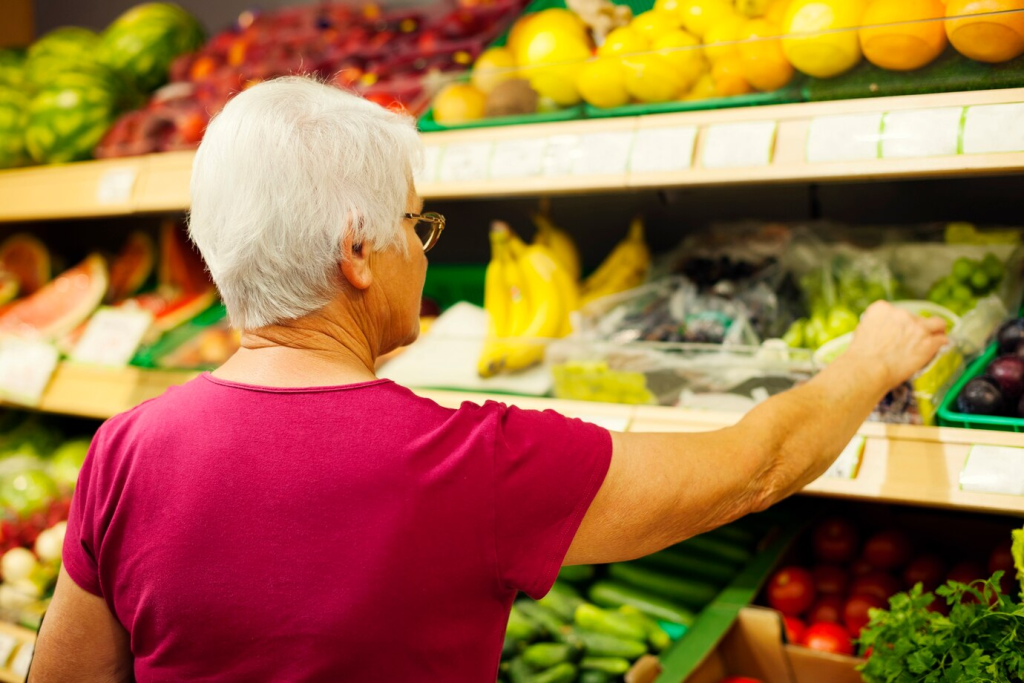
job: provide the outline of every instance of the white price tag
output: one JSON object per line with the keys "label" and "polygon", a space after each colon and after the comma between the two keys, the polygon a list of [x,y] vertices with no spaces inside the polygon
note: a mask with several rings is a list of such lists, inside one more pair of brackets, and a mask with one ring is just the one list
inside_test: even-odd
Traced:
{"label": "white price tag", "polygon": [[105,366],[125,367],[134,355],[153,320],[153,314],[144,310],[131,310],[103,307],[98,310],[89,321],[81,338],[75,346],[70,356],[73,361]]}
{"label": "white price tag", "polygon": [[128,202],[131,198],[137,175],[137,169],[133,167],[121,167],[108,170],[101,175],[98,181],[96,193],[96,199],[99,204],[115,204]]}
{"label": "white price tag", "polygon": [[640,130],[635,134],[630,163],[630,169],[633,173],[682,171],[691,168],[697,133],[696,126],[658,128]]}
{"label": "white price tag", "polygon": [[31,663],[34,651],[34,643],[23,643],[13,658],[9,668],[17,676],[26,677]]}
{"label": "white price tag", "polygon": [[1024,103],[1013,103],[977,106],[967,108],[964,119],[964,126],[962,134],[962,153],[971,154],[1024,151]]}
{"label": "white price tag", "polygon": [[963,107],[949,107],[944,108],[898,111],[885,113],[883,120],[882,141],[882,158],[909,158],[957,155]]}
{"label": "white price tag", "polygon": [[581,139],[579,135],[557,135],[547,138],[543,164],[543,175],[547,177],[563,177],[571,175],[577,159],[583,154],[580,147]]}
{"label": "white price tag", "polygon": [[0,634],[0,668],[6,667],[11,655],[18,643],[17,639],[7,634]]}
{"label": "white price tag", "polygon": [[633,131],[614,131],[610,132],[594,133],[582,135],[580,141],[580,155],[576,158],[572,171],[575,176],[584,176],[625,174],[627,168],[633,137]]}
{"label": "white price tag", "polygon": [[440,145],[426,145],[423,149],[422,165],[414,175],[414,182],[417,184],[425,184],[435,182],[437,178],[438,167],[442,149]]}
{"label": "white price tag", "polygon": [[32,406],[38,405],[44,391],[57,365],[59,354],[57,348],[49,343],[12,337],[0,338],[0,398],[9,402]]}
{"label": "white price tag", "polygon": [[811,122],[806,147],[806,158],[809,163],[850,161],[876,159],[878,154],[883,114],[878,113],[840,115],[816,117]]}
{"label": "white price tag", "polygon": [[440,182],[483,181],[487,179],[493,143],[489,142],[473,142],[450,144],[445,147],[440,159],[439,178]]}
{"label": "white price tag", "polygon": [[609,431],[624,432],[628,425],[629,421],[628,417],[614,416],[584,415],[579,415],[577,419],[591,423],[604,428]]}
{"label": "white price tag", "polygon": [[706,168],[728,168],[765,166],[771,163],[777,124],[773,121],[721,124],[709,126],[706,131],[702,159],[702,165]]}
{"label": "white price tag", "polygon": [[861,435],[856,435],[844,449],[837,459],[829,468],[823,476],[831,478],[848,479],[855,479],[858,473],[860,466],[865,444],[865,437]]}
{"label": "white price tag", "polygon": [[976,445],[971,448],[959,478],[960,488],[965,491],[1018,495],[1024,495],[1024,448],[990,446],[986,445]]}
{"label": "white price tag", "polygon": [[547,142],[544,138],[524,139],[503,140],[496,143],[490,166],[490,179],[503,179],[537,177],[543,173],[544,165],[544,154]]}

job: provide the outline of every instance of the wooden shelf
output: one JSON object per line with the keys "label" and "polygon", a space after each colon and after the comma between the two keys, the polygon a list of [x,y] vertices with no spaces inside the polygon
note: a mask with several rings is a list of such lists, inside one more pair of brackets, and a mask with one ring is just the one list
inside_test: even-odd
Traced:
{"label": "wooden shelf", "polygon": [[[416,185],[426,198],[471,198],[735,184],[837,181],[1009,174],[1024,173],[1024,151],[903,158],[883,158],[815,163],[807,160],[808,133],[815,117],[896,112],[919,109],[1024,103],[1024,88],[712,110],[628,118],[594,119],[548,124],[473,129],[424,134],[427,164]],[[188,209],[191,151],[100,161],[0,172],[0,222],[177,211]],[[695,127],[695,142],[684,167],[673,171],[637,172],[630,170],[632,162],[619,164],[614,171],[600,168],[604,149],[587,158],[587,150],[611,142],[600,135],[612,135],[629,146],[639,133],[658,129]],[[709,129],[715,125],[766,122],[776,122],[770,162],[756,167],[707,168],[703,163]],[[484,159],[503,144],[520,142],[544,145],[544,156],[511,176],[494,179],[490,162],[469,170],[455,163],[445,167],[444,156],[452,148],[479,149]]]}

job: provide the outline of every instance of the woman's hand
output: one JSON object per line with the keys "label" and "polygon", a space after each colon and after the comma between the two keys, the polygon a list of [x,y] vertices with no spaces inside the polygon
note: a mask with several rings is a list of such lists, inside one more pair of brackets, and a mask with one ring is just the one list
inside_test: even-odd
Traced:
{"label": "woman's hand", "polygon": [[904,382],[929,363],[935,355],[947,342],[945,320],[938,317],[926,318],[918,317],[885,301],[878,301],[869,306],[862,317],[847,353],[848,361],[857,365],[866,372],[877,369],[883,373],[880,380],[887,390]]}

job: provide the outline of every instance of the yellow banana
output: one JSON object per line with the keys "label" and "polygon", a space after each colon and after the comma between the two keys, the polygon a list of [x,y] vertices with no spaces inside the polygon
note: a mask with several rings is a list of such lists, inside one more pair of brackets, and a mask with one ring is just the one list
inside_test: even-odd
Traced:
{"label": "yellow banana", "polygon": [[510,341],[504,368],[512,372],[525,369],[542,361],[547,340],[561,336],[566,330],[567,308],[560,293],[559,280],[560,267],[548,249],[541,245],[524,246],[520,240],[512,239],[511,249],[522,274],[531,313],[531,318],[525,328],[512,330],[512,335],[521,339]]}
{"label": "yellow banana", "polygon": [[643,232],[644,226],[641,218],[637,217],[632,222],[627,237],[618,244],[599,267],[583,284],[581,295],[583,305],[590,301],[635,287],[644,281],[650,266],[650,252],[644,240]]}
{"label": "yellow banana", "polygon": [[478,362],[478,374],[482,377],[490,377],[496,374],[504,364],[505,347],[501,340],[508,334],[510,327],[510,298],[506,274],[508,258],[508,229],[504,224],[494,223],[490,233],[492,255],[486,269],[485,279],[484,308],[488,315],[488,335]]}
{"label": "yellow banana", "polygon": [[533,215],[532,219],[538,230],[533,243],[547,246],[551,251],[557,262],[561,264],[572,281],[578,281],[580,276],[580,257],[575,243],[568,234],[553,223],[545,211]]}

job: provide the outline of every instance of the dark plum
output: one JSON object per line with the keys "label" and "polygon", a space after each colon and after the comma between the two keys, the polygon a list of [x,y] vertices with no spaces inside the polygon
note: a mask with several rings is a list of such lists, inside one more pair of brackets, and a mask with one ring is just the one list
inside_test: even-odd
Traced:
{"label": "dark plum", "polygon": [[1024,397],[1023,395],[1018,405],[1018,417],[1020,417],[1024,418]]}
{"label": "dark plum", "polygon": [[1003,415],[1006,410],[1006,400],[996,383],[987,377],[980,377],[971,380],[967,383],[957,398],[957,408],[959,412],[967,414],[992,415]]}
{"label": "dark plum", "polygon": [[1012,354],[998,357],[990,363],[986,372],[987,376],[996,382],[1005,397],[1011,403],[1015,403],[1024,393],[1024,359]]}
{"label": "dark plum", "polygon": [[998,342],[1000,354],[1014,353],[1017,349],[1019,344],[1024,341],[1024,318],[1018,318],[1006,322],[1000,327],[997,333],[996,338]]}

